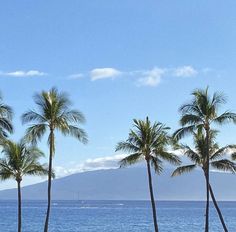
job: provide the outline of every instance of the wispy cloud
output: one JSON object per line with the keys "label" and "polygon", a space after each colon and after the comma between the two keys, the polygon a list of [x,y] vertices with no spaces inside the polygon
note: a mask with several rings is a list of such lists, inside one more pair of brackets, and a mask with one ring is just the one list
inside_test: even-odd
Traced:
{"label": "wispy cloud", "polygon": [[121,154],[118,155],[101,157],[100,158],[88,159],[84,162],[80,164],[74,164],[69,167],[65,167],[59,166],[55,167],[56,176],[59,177],[65,176],[76,173],[80,172],[97,170],[106,169],[111,169],[118,168],[119,166],[119,161],[127,155]]}
{"label": "wispy cloud", "polygon": [[80,79],[83,77],[89,77],[91,81],[95,81],[105,79],[113,79],[119,76],[123,77],[131,77],[131,78],[137,86],[155,87],[157,86],[162,82],[163,78],[174,77],[178,78],[187,77],[192,77],[196,76],[200,73],[205,74],[209,69],[210,68],[198,70],[193,67],[194,66],[188,65],[183,65],[185,66],[173,67],[175,68],[161,67],[157,67],[157,66],[150,69],[146,69],[126,71],[121,71],[117,69],[111,67],[107,68],[96,68],[86,73],[83,73],[73,74],[69,76],[69,79]]}
{"label": "wispy cloud", "polygon": [[[100,157],[99,158],[89,159],[86,160],[82,163],[77,163],[73,162],[68,166],[67,167],[61,166],[57,166],[54,168],[56,175],[57,178],[69,175],[76,173],[88,171],[102,170],[107,169],[112,169],[119,168],[119,161],[127,156],[127,154],[116,154],[116,155]],[[170,150],[170,152],[174,154],[179,156],[183,156],[183,151],[179,150]]]}
{"label": "wispy cloud", "polygon": [[198,74],[198,71],[191,66],[181,66],[183,67],[179,67],[174,70],[173,75],[173,76],[180,77],[190,77],[194,76]]}
{"label": "wispy cloud", "polygon": [[121,73],[122,72],[114,68],[97,68],[90,71],[90,76],[92,81],[103,79],[107,79],[110,78],[112,79],[120,75]]}
{"label": "wispy cloud", "polygon": [[82,73],[78,73],[70,75],[69,74],[68,79],[80,79],[84,77],[84,74]]}
{"label": "wispy cloud", "polygon": [[2,76],[17,77],[30,77],[43,76],[47,75],[46,73],[36,70],[22,71],[24,70],[16,70],[18,71],[8,72],[0,72],[1,77]]}
{"label": "wispy cloud", "polygon": [[156,68],[154,68],[150,70],[142,71],[141,74],[144,77],[139,78],[137,83],[139,87],[140,86],[149,86],[154,87],[158,85],[161,81],[162,76],[165,74],[166,70],[165,69],[154,67]]}

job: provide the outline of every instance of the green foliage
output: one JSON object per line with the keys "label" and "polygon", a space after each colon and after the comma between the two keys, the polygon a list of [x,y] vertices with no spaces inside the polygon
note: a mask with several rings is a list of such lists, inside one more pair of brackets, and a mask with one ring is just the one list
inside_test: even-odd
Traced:
{"label": "green foliage", "polygon": [[4,157],[0,159],[0,178],[3,180],[13,178],[17,181],[21,181],[24,175],[46,175],[48,174],[48,170],[46,166],[46,164],[40,164],[39,159],[45,156],[44,155],[37,147],[33,146],[28,146],[22,141],[18,143],[13,143],[15,142],[8,140],[3,141],[5,142],[1,142],[3,156]]}
{"label": "green foliage", "polygon": [[163,160],[169,162],[173,164],[180,164],[179,157],[169,152],[168,151],[168,146],[172,143],[171,138],[168,134],[169,128],[162,124],[158,122],[151,124],[151,123],[147,116],[146,120],[133,120],[134,124],[134,129],[130,131],[128,138],[126,141],[119,142],[116,147],[116,152],[121,150],[126,152],[131,153],[130,155],[120,161],[121,167],[134,164],[142,160],[146,160],[151,163],[156,173],[160,173],[163,169]]}
{"label": "green foliage", "polygon": [[[206,149],[207,145],[206,144],[206,140],[203,132],[198,131],[198,133],[194,133],[194,149],[193,149],[186,145],[181,145],[181,148],[185,156],[186,156],[191,160],[193,164],[185,166],[179,167],[173,172],[172,176],[175,176],[180,175],[185,172],[189,172],[193,170],[197,166],[203,169],[206,169],[207,161]],[[216,141],[215,141],[217,133],[216,131],[210,131],[209,135],[209,154],[210,166],[214,169],[222,171],[226,171],[234,173],[236,172],[236,164],[228,159],[223,158],[223,157],[232,156],[236,151],[236,145],[227,145],[223,147],[220,148]]]}
{"label": "green foliage", "polygon": [[221,124],[231,122],[236,122],[236,114],[229,111],[225,111],[225,112],[219,115],[218,111],[219,107],[226,103],[226,97],[221,93],[215,92],[211,98],[208,92],[208,87],[204,90],[200,89],[195,90],[192,94],[194,98],[190,102],[181,106],[179,110],[181,115],[180,123],[182,127],[175,132],[173,136],[178,140],[190,133],[191,134],[198,130],[202,131],[202,129],[206,129],[208,127],[213,123],[217,124]]}
{"label": "green foliage", "polygon": [[11,107],[3,103],[1,95],[0,96],[0,139],[5,139],[8,135],[8,133],[13,133],[13,129],[12,122],[13,111]]}
{"label": "green foliage", "polygon": [[191,165],[189,165],[181,166],[175,169],[176,170],[172,173],[172,177],[175,176],[177,176],[187,172],[191,172],[193,170],[198,166],[194,164]]}
{"label": "green foliage", "polygon": [[180,110],[181,116],[180,123],[182,127],[174,133],[173,137],[178,140],[182,138],[188,134],[192,134],[194,138],[194,149],[191,149],[189,146],[185,145],[180,146],[184,153],[193,163],[192,165],[178,168],[174,171],[173,175],[179,175],[187,171],[188,172],[194,169],[194,165],[203,168],[205,172],[209,173],[209,165],[216,169],[226,171],[235,172],[235,164],[229,160],[221,158],[227,154],[235,154],[236,145],[228,145],[224,147],[220,148],[219,147],[215,140],[218,131],[212,129],[211,126],[213,124],[221,124],[231,122],[236,122],[236,114],[229,111],[226,111],[220,115],[218,111],[221,106],[226,103],[226,97],[221,93],[215,92],[211,97],[208,92],[208,87],[204,90],[200,89],[195,90],[192,94],[193,98],[190,102],[181,106],[179,110]]}
{"label": "green foliage", "polygon": [[22,116],[22,120],[23,124],[28,123],[33,123],[33,125],[28,128],[26,132],[25,140],[34,144],[41,139],[47,130],[48,129],[51,131],[58,130],[63,134],[72,136],[79,140],[83,143],[87,143],[87,136],[84,130],[78,127],[77,125],[86,121],[82,113],[76,110],[70,110],[71,103],[66,93],[59,93],[56,88],[52,88],[49,92],[43,91],[41,93],[34,96],[34,100],[37,106],[37,111],[32,110],[26,111]]}

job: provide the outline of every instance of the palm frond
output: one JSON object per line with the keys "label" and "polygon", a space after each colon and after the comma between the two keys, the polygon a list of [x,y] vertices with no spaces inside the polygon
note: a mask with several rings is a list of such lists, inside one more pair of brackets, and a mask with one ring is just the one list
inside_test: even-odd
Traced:
{"label": "palm frond", "polygon": [[116,146],[116,147],[115,151],[119,151],[130,152],[138,152],[139,150],[139,148],[130,142],[124,141],[119,142]]}
{"label": "palm frond", "polygon": [[29,142],[33,144],[36,144],[39,139],[40,141],[46,131],[47,127],[48,127],[47,124],[36,124],[32,126],[30,126],[26,131],[26,135],[25,133],[24,140],[27,142]]}
{"label": "palm frond", "polygon": [[193,133],[196,128],[196,126],[195,125],[191,125],[189,126],[183,127],[175,131],[173,135],[173,138],[179,140],[186,136],[187,135]]}
{"label": "palm frond", "polygon": [[170,163],[174,165],[179,165],[181,162],[180,158],[176,155],[170,152],[169,152],[162,150],[157,151],[159,150],[155,151],[155,156],[157,156],[161,158],[161,159]]}
{"label": "palm frond", "polygon": [[227,99],[224,93],[220,92],[215,92],[213,95],[211,103],[211,105],[213,105],[218,108],[218,106],[226,103],[227,101]]}
{"label": "palm frond", "polygon": [[134,153],[134,154],[129,155],[121,160],[119,163],[120,165],[120,167],[125,167],[136,163],[142,160],[143,158],[142,154],[138,153]]}
{"label": "palm frond", "polygon": [[33,122],[31,121],[36,122],[43,123],[47,122],[47,119],[42,115],[34,111],[30,110],[26,112],[21,116],[22,122],[24,124],[29,122]]}
{"label": "palm frond", "polygon": [[155,173],[160,174],[163,170],[163,164],[162,160],[157,157],[151,156],[150,155],[150,160],[151,164],[154,169]]}
{"label": "palm frond", "polygon": [[196,164],[200,164],[201,160],[201,158],[198,153],[191,149],[189,146],[185,145],[183,146],[182,147],[183,151],[184,149],[184,155],[186,155],[190,160]]}
{"label": "palm frond", "polygon": [[219,160],[211,162],[211,166],[216,169],[222,171],[226,171],[234,173],[236,172],[236,164],[233,162],[227,159],[223,159]]}
{"label": "palm frond", "polygon": [[179,167],[175,169],[171,176],[173,177],[175,176],[182,175],[184,173],[190,172],[196,168],[198,166],[195,164],[191,165],[188,165]]}
{"label": "palm frond", "polygon": [[236,160],[236,152],[233,152],[231,155],[231,159],[234,160]]}
{"label": "palm frond", "polygon": [[63,112],[60,117],[61,118],[65,121],[72,123],[85,123],[86,120],[85,119],[84,115],[82,114],[83,113],[77,110],[67,110]]}
{"label": "palm frond", "polygon": [[4,131],[6,131],[10,133],[13,133],[13,129],[12,122],[7,118],[0,118],[0,128]]}
{"label": "palm frond", "polygon": [[0,161],[0,169],[5,172],[8,172],[13,174],[14,173],[14,169],[13,171],[12,166],[10,166],[7,159],[8,157],[4,158],[1,158]]}
{"label": "palm frond", "polygon": [[9,106],[5,104],[1,103],[0,104],[0,117],[5,118],[9,118],[7,119],[12,120],[13,112],[12,108]]}
{"label": "palm frond", "polygon": [[229,154],[229,155],[234,153],[235,151],[236,153],[236,145],[227,145],[218,149],[210,156],[210,160],[214,160],[213,161],[216,159],[220,158],[225,155],[228,154]]}
{"label": "palm frond", "polygon": [[182,126],[195,124],[195,125],[204,123],[202,118],[197,115],[186,113],[188,114],[185,114],[181,117],[180,122],[180,123]]}
{"label": "palm frond", "polygon": [[0,167],[0,180],[4,180],[2,181],[10,179],[15,177],[12,172],[5,170],[6,169],[2,170]]}
{"label": "palm frond", "polygon": [[47,176],[48,174],[48,168],[46,164],[42,164],[42,165],[36,162],[33,163],[28,165],[23,171],[23,175],[27,175],[40,176]]}
{"label": "palm frond", "polygon": [[236,114],[229,111],[227,111],[225,112],[214,119],[214,122],[218,124],[222,124],[227,123],[232,121],[232,122],[236,123]]}
{"label": "palm frond", "polygon": [[[2,102],[0,104],[0,139],[4,139],[4,138],[8,137],[8,133],[13,133],[13,128],[12,121],[13,111],[11,107],[7,105]],[[0,98],[0,101],[2,101],[2,98]]]}
{"label": "palm frond", "polygon": [[183,115],[188,114],[194,114],[199,117],[203,117],[204,116],[202,112],[201,111],[201,110],[197,104],[195,104],[195,101],[192,101],[192,102],[184,104],[179,108],[179,112]]}
{"label": "palm frond", "polygon": [[78,127],[71,125],[67,125],[69,126],[62,128],[64,127],[58,127],[55,129],[59,129],[61,133],[62,132],[65,135],[69,135],[77,139],[84,144],[88,143],[88,138],[86,132],[82,129]]}

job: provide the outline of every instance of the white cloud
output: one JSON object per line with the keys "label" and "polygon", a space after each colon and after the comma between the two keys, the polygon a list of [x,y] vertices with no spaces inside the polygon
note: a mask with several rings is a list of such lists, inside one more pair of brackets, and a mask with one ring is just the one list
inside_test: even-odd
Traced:
{"label": "white cloud", "polygon": [[57,179],[59,177],[70,175],[74,173],[82,172],[87,171],[99,170],[104,169],[111,169],[118,168],[119,166],[119,161],[127,155],[121,154],[119,155],[109,156],[92,159],[88,159],[84,162],[80,164],[75,164],[68,167],[57,166],[54,168],[56,175]]}
{"label": "white cloud", "polygon": [[[92,159],[88,159],[83,162],[84,163],[79,163],[71,162],[67,167],[65,166],[56,166],[54,169],[56,174],[56,178],[58,178],[76,173],[88,171],[102,170],[107,169],[114,169],[119,168],[119,161],[127,156],[127,154],[117,154],[117,155],[101,157]],[[183,156],[183,151],[179,150],[170,150],[170,152],[174,154],[179,156]]]}
{"label": "white cloud", "polygon": [[46,74],[46,73],[36,70],[31,70],[27,71],[17,70],[18,71],[8,72],[1,72],[2,77],[3,76],[18,77],[30,77],[41,76],[45,76]]}
{"label": "white cloud", "polygon": [[177,77],[189,77],[197,75],[198,71],[191,66],[181,66],[183,67],[179,67],[175,69],[173,75]]}
{"label": "white cloud", "polygon": [[202,70],[197,70],[191,66],[190,65],[186,65],[184,66],[177,67],[171,68],[163,68],[155,67],[151,69],[144,70],[136,69],[138,70],[125,71],[121,71],[114,68],[96,68],[87,73],[83,73],[73,74],[69,76],[69,79],[79,79],[85,76],[89,75],[92,81],[94,81],[104,79],[113,79],[117,77],[118,76],[123,76],[132,78],[137,85],[138,86],[156,87],[160,84],[163,78],[174,77],[192,77],[197,75],[200,73],[204,73],[209,71],[209,68]]}
{"label": "white cloud", "polygon": [[91,70],[90,74],[92,82],[93,81],[101,79],[114,78],[121,74],[121,71],[118,70],[113,68],[98,68]]}
{"label": "white cloud", "polygon": [[143,77],[139,78],[138,81],[138,85],[141,86],[149,86],[154,87],[158,85],[161,81],[162,76],[165,74],[166,70],[164,69],[158,68],[156,67],[151,70],[143,71],[142,73]]}
{"label": "white cloud", "polygon": [[75,73],[77,74],[73,74],[67,77],[70,79],[80,79],[84,77],[84,74],[80,73]]}

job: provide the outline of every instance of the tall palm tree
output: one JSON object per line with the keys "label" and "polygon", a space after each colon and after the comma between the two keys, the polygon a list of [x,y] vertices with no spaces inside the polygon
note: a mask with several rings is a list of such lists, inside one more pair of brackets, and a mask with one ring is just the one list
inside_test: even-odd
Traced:
{"label": "tall palm tree", "polygon": [[[205,180],[207,183],[207,156],[205,151],[207,147],[205,136],[201,131],[196,132],[198,133],[194,133],[194,150],[187,145],[181,145],[180,147],[184,153],[184,155],[188,157],[192,162],[192,164],[178,167],[173,173],[172,176],[176,176],[188,172],[192,171],[198,167],[200,167],[204,174]],[[235,154],[236,149],[236,145],[228,145],[220,148],[218,144],[215,141],[215,137],[218,132],[210,130],[209,133],[209,138],[208,142],[209,150],[209,163],[212,168],[217,170],[230,172],[235,173],[236,169],[236,164],[228,159],[222,157],[226,155],[231,155]],[[216,200],[214,194],[212,187],[209,182],[209,187],[212,200],[216,209],[224,230],[225,232],[229,232],[224,221],[223,216],[218,205]]]}
{"label": "tall palm tree", "polygon": [[27,112],[22,115],[22,119],[23,123],[34,123],[27,130],[25,139],[30,142],[35,143],[42,138],[46,131],[49,131],[48,141],[49,147],[49,162],[48,185],[48,203],[46,217],[45,221],[44,232],[48,232],[48,226],[50,213],[51,201],[51,180],[52,160],[55,153],[55,131],[59,131],[65,136],[69,135],[74,137],[83,143],[87,143],[87,135],[78,125],[85,122],[85,119],[83,115],[80,111],[70,109],[71,103],[66,93],[60,93],[56,88],[52,88],[49,92],[44,91],[34,96],[34,100],[38,108],[37,111],[31,110]]}
{"label": "tall palm tree", "polygon": [[12,119],[13,112],[11,107],[3,103],[3,100],[1,94],[0,95],[0,139],[5,139],[7,137],[8,133],[12,133],[13,132]]}
{"label": "tall palm tree", "polygon": [[44,165],[40,164],[39,159],[44,156],[42,152],[35,146],[28,146],[23,142],[16,143],[10,140],[6,140],[1,143],[2,148],[3,158],[0,158],[0,179],[3,180],[11,179],[11,178],[15,179],[17,183],[18,193],[18,232],[21,232],[21,183],[23,176],[30,175],[48,175],[48,170],[45,164]]}
{"label": "tall palm tree", "polygon": [[134,164],[140,161],[144,160],[146,161],[148,177],[150,195],[152,207],[154,227],[156,232],[158,232],[158,227],[157,220],[155,203],[153,191],[151,169],[151,164],[158,175],[162,172],[163,168],[163,160],[169,162],[173,164],[180,164],[179,158],[171,153],[168,152],[167,148],[170,143],[170,138],[168,135],[168,130],[169,128],[160,123],[155,122],[153,125],[150,121],[147,116],[146,120],[133,120],[134,124],[135,130],[131,129],[127,140],[118,143],[116,147],[116,151],[122,150],[131,154],[126,157],[120,161],[120,166],[123,167]]}
{"label": "tall palm tree", "polygon": [[211,130],[212,124],[216,124],[221,125],[227,122],[231,121],[236,122],[236,114],[229,111],[226,111],[221,114],[220,115],[218,111],[220,106],[226,103],[226,97],[221,93],[215,92],[211,97],[208,92],[208,88],[204,89],[206,90],[198,89],[192,92],[193,98],[190,102],[185,104],[180,107],[180,111],[181,115],[180,123],[182,127],[175,132],[173,136],[177,139],[180,139],[186,135],[190,133],[190,134],[199,130],[205,130],[206,147],[206,151],[205,149],[207,159],[206,164],[206,202],[205,225],[205,232],[209,232],[209,170],[209,131]]}

